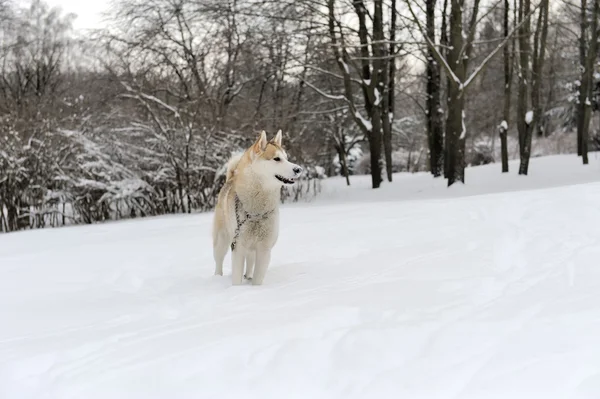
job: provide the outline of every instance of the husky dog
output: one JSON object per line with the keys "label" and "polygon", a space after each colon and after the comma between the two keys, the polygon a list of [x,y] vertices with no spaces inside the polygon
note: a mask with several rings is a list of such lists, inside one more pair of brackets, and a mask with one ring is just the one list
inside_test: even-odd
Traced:
{"label": "husky dog", "polygon": [[[241,155],[234,156],[228,161],[226,181],[219,194],[213,222],[213,253],[216,264],[215,275],[223,275],[223,262],[228,249],[232,248],[232,285],[240,285],[244,276],[255,285],[262,285],[271,257],[271,251],[278,238],[280,189],[284,185],[293,185],[303,169],[299,166],[288,161],[287,154],[282,147],[282,134],[280,129],[271,141],[267,141],[266,133],[262,131],[256,142]],[[246,267],[244,274],[244,262]]]}

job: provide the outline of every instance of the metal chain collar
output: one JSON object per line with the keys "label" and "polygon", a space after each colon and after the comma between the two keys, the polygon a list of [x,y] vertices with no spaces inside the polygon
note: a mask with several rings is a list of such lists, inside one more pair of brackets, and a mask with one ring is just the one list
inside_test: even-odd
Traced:
{"label": "metal chain collar", "polygon": [[[236,193],[235,198],[235,208],[236,224],[237,224],[233,239],[231,245],[231,251],[235,250],[237,240],[240,234],[241,228],[246,222],[251,220],[256,221],[266,219],[274,210],[268,211],[262,214],[252,215],[244,210],[240,199]],[[240,219],[240,209],[243,214],[245,214],[244,218]]]}

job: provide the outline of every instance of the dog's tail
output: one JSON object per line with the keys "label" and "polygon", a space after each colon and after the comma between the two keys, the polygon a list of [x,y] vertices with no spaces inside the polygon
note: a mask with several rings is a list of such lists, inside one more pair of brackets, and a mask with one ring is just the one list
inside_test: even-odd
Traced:
{"label": "dog's tail", "polygon": [[242,157],[243,153],[233,154],[232,156],[228,162],[227,167],[226,177],[226,181],[227,181],[231,180],[234,176],[236,171],[237,166]]}

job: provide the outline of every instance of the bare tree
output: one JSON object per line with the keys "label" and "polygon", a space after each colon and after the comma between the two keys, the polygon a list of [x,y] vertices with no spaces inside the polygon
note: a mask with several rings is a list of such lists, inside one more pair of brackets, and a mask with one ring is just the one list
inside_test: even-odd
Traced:
{"label": "bare tree", "polygon": [[[514,63],[514,39],[509,47],[507,44],[503,49],[503,61],[504,83],[503,92],[504,98],[503,115],[503,119],[499,126],[501,143],[501,152],[502,172],[506,174],[509,170],[508,155],[508,131],[510,123],[510,114],[511,94]],[[506,39],[509,35],[510,7],[510,0],[504,0],[503,25],[504,38]]]}
{"label": "bare tree", "polygon": [[531,11],[530,0],[519,0],[518,10],[518,21],[520,25],[518,40],[519,45],[518,80],[517,117],[517,124],[519,139],[520,166],[519,175],[528,162],[528,156],[525,151],[528,137],[532,137],[533,127],[533,111],[530,111],[530,89],[529,85],[531,84],[530,53],[531,28],[529,19],[525,19],[525,16]]}
{"label": "bare tree", "polygon": [[49,7],[41,1],[35,0],[29,7],[12,11],[4,5],[2,12],[3,22],[0,34],[3,38],[0,59],[0,138],[2,142],[0,156],[0,230],[15,230],[32,226],[42,227],[44,220],[43,216],[44,188],[51,188],[59,184],[51,174],[54,170],[50,149],[50,132],[58,126],[67,86],[64,81],[66,73],[66,55],[70,45],[69,35],[73,18],[71,14],[63,15],[58,9]]}
{"label": "bare tree", "polygon": [[[340,74],[343,80],[344,94],[340,96],[333,96],[320,91],[325,96],[330,98],[344,101],[347,105],[355,122],[368,139],[371,160],[370,165],[373,188],[378,188],[382,182],[381,171],[381,153],[384,142],[383,137],[391,137],[391,122],[389,116],[389,100],[386,95],[389,88],[389,69],[390,55],[388,55],[385,41],[382,0],[375,0],[372,21],[372,30],[370,34],[367,25],[367,18],[371,17],[363,0],[355,0],[352,5],[353,10],[358,20],[358,42],[360,43],[358,56],[353,56],[347,42],[347,34],[336,13],[336,0],[328,0],[328,30],[332,51]],[[355,94],[356,85],[362,92],[362,107],[358,105],[358,100]],[[388,164],[391,164],[391,148],[388,148],[389,156]],[[359,79],[353,77],[352,70],[357,71]],[[361,107],[366,111],[366,118],[361,113]],[[391,180],[391,168],[387,178]]]}
{"label": "bare tree", "polygon": [[[443,114],[440,97],[442,92],[441,79],[440,64],[435,58],[432,47],[428,47],[427,54],[427,101],[426,107],[427,127],[429,144],[430,166],[431,173],[436,177],[441,176],[444,168],[444,161]],[[436,39],[435,16],[435,11],[437,0],[426,0],[426,14],[427,34],[430,41],[435,43]]]}
{"label": "bare tree", "polygon": [[532,10],[530,0],[519,0],[518,16],[520,25],[519,34],[519,86],[517,108],[517,125],[519,133],[520,163],[519,174],[527,175],[531,153],[532,138],[535,128],[541,119],[542,106],[541,101],[541,86],[545,55],[548,27],[548,0],[541,0],[539,7],[538,20],[535,29],[533,40],[533,54],[531,54],[531,34],[530,17]]}
{"label": "bare tree", "polygon": [[[386,173],[388,181],[392,182],[393,177],[392,142],[392,128],[395,109],[395,85],[396,63],[396,45],[395,41],[396,39],[397,19],[396,0],[392,0],[390,8],[389,44],[387,76],[387,86],[384,91],[383,96],[383,114],[382,118],[383,128],[383,139],[384,153],[386,165]],[[385,112],[387,108],[387,113]]]}
{"label": "bare tree", "polygon": [[348,157],[353,149],[361,142],[364,137],[360,132],[356,132],[356,127],[354,130],[347,125],[352,122],[346,112],[341,112],[337,115],[331,114],[327,115],[331,121],[330,128],[332,132],[331,136],[334,148],[338,156],[342,176],[344,176],[346,180],[346,184],[350,187],[350,169],[348,163]]}
{"label": "bare tree", "polygon": [[467,28],[464,27],[464,12],[466,0],[451,0],[451,5],[449,29],[449,50],[443,55],[438,44],[429,39],[426,31],[421,24],[410,2],[406,2],[410,12],[422,35],[433,52],[434,57],[443,67],[448,76],[447,112],[445,141],[446,145],[446,175],[449,186],[457,182],[465,182],[465,143],[467,132],[465,121],[464,102],[465,93],[469,87],[494,57],[509,41],[517,29],[521,29],[531,16],[532,12],[525,14],[519,23],[481,62],[469,75],[468,68],[474,44],[477,23],[480,19],[478,15],[480,0],[474,0]]}
{"label": "bare tree", "polygon": [[[589,127],[592,110],[592,104],[594,85],[594,68],[598,55],[598,41],[599,37],[598,20],[600,13],[600,0],[593,0],[593,9],[591,19],[591,23],[588,46],[584,50],[586,53],[584,58],[585,60],[584,68],[581,79],[579,102],[579,113],[578,134],[581,150],[582,160],[584,165],[589,163],[588,157]],[[582,0],[582,10],[586,8],[585,0]],[[585,11],[582,11],[582,16],[585,17]],[[585,26],[585,22],[582,22],[582,26]],[[582,37],[586,34],[582,31]]]}
{"label": "bare tree", "polygon": [[[585,67],[587,63],[587,42],[588,28],[587,30],[588,22],[587,11],[588,5],[587,0],[581,0],[580,5],[580,12],[579,25],[580,29],[579,36],[579,65],[581,70],[585,72]],[[577,152],[580,157],[583,152],[583,127],[585,111],[585,97],[586,93],[581,89],[581,80],[579,83],[579,93],[577,107]]]}

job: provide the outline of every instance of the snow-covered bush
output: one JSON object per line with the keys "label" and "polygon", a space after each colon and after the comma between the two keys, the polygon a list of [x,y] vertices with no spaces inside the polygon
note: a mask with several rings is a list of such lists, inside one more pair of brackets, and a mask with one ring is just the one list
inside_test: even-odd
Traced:
{"label": "snow-covered bush", "polygon": [[[346,159],[349,175],[357,174],[355,170],[358,164],[363,156],[363,151],[359,144],[356,144],[349,150]],[[338,175],[342,175],[342,166],[340,160],[339,154],[336,154],[333,160],[334,171]]]}
{"label": "snow-covered bush", "polygon": [[321,181],[326,177],[325,170],[323,167],[315,165],[308,165],[296,183],[292,186],[286,186],[282,187],[281,198],[282,203],[289,202],[297,202],[303,200],[311,200],[321,192]]}
{"label": "snow-covered bush", "polygon": [[[12,231],[22,229],[94,222],[144,216],[212,209],[219,189],[219,179],[215,178],[219,167],[226,159],[227,152],[222,150],[224,137],[186,149],[191,155],[186,163],[184,155],[176,159],[177,142],[167,148],[156,146],[154,136],[142,136],[137,129],[101,129],[96,132],[61,130],[45,133],[44,141],[34,140],[24,144],[17,132],[1,134],[0,170],[0,231]],[[226,135],[229,143],[240,143],[233,135]]]}
{"label": "snow-covered bush", "polygon": [[591,139],[590,148],[591,151],[600,151],[600,132],[596,132],[592,137]]}
{"label": "snow-covered bush", "polygon": [[[538,157],[556,154],[576,153],[576,133],[572,131],[557,131],[547,137],[532,137],[532,157]],[[497,137],[495,141],[490,137],[480,137],[477,141],[473,142],[467,152],[467,164],[472,166],[495,162],[499,162],[501,158],[501,150],[500,141]],[[507,138],[507,143],[509,159],[519,159],[519,150],[518,139],[512,135]]]}
{"label": "snow-covered bush", "polygon": [[488,142],[481,140],[479,140],[472,145],[472,146],[466,157],[466,161],[467,165],[475,166],[488,164],[495,162],[494,154],[492,149]]}
{"label": "snow-covered bush", "polygon": [[[425,148],[419,148],[418,151],[412,151],[402,148],[392,152],[392,173],[407,172],[416,172],[426,170],[427,166],[427,154]],[[370,174],[370,154],[366,152],[360,159],[355,169],[355,173],[361,175]],[[381,159],[382,165],[385,165],[385,161]]]}

